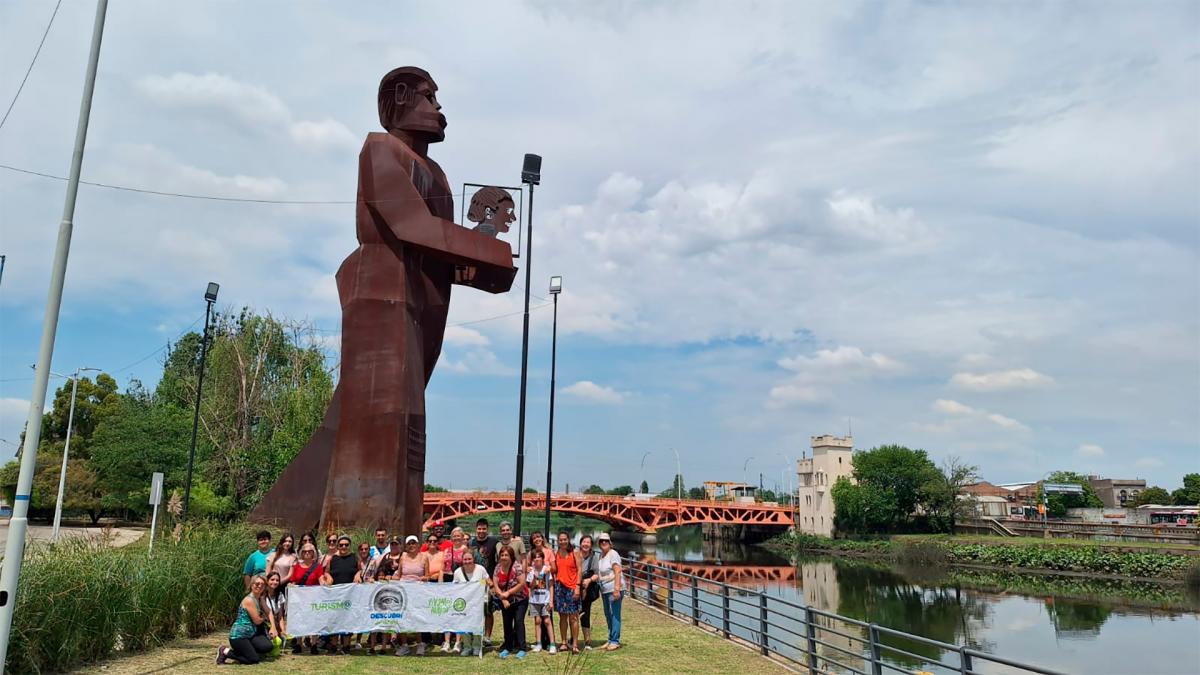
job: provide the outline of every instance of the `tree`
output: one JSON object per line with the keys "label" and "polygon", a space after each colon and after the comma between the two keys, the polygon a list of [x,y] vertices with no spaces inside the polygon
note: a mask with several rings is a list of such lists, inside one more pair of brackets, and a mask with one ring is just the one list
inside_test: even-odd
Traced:
{"label": "tree", "polygon": [[896,520],[893,501],[877,487],[869,484],[855,484],[843,475],[836,481],[830,491],[835,507],[835,527],[840,532],[859,534],[885,531],[891,528]]}
{"label": "tree", "polygon": [[449,492],[446,488],[430,484],[424,484],[424,492],[429,493],[440,493]]}
{"label": "tree", "polygon": [[[886,445],[854,454],[852,461],[854,479],[863,492],[854,498],[871,507],[869,522],[880,531],[895,531],[911,529],[913,514],[931,498],[930,485],[942,480],[942,475],[923,450],[915,450],[899,445]],[[835,515],[838,507],[836,495],[834,497]],[[842,490],[849,498],[852,493]]]}
{"label": "tree", "polygon": [[529,487],[525,487],[523,490],[523,494],[538,494],[538,490],[535,489],[537,488]]}
{"label": "tree", "polygon": [[687,488],[685,495],[687,499],[700,500],[706,499],[706,493],[702,487],[693,487],[688,489]]}
{"label": "tree", "polygon": [[164,485],[167,489],[184,485],[191,430],[191,416],[187,410],[170,403],[155,403],[147,398],[127,395],[117,405],[117,409],[100,424],[93,436],[89,466],[95,472],[104,495],[101,501],[104,509],[122,510],[129,514],[143,515],[149,512],[148,498],[153,472],[164,472]]}
{"label": "tree", "polygon": [[583,494],[596,495],[603,495],[607,493],[603,488],[598,485],[592,484],[583,490]]}
{"label": "tree", "polygon": [[618,486],[607,492],[607,494],[617,496],[627,496],[633,494],[633,490],[632,486],[626,485],[621,485],[623,486]]}
{"label": "tree", "polygon": [[[1103,507],[1103,503],[1084,475],[1069,471],[1056,471],[1048,474],[1046,482],[1058,484],[1074,484],[1082,486],[1083,494],[1074,494],[1050,493],[1044,497],[1047,507],[1048,515],[1054,517],[1065,517],[1069,508]],[[1043,499],[1044,488],[1040,488],[1038,496],[1039,500]]]}
{"label": "tree", "polygon": [[1172,501],[1172,497],[1170,493],[1162,487],[1156,486],[1151,486],[1140,492],[1133,504],[1135,507],[1149,504],[1162,505],[1170,505]]}
{"label": "tree", "polygon": [[639,492],[643,494],[649,493],[649,487],[647,482],[644,480],[640,483]]}
{"label": "tree", "polygon": [[974,500],[962,498],[964,486],[978,482],[978,467],[966,464],[957,456],[950,456],[944,461],[940,471],[923,486],[920,497],[925,515],[932,530],[951,533],[957,520],[974,516]]}
{"label": "tree", "polygon": [[1183,487],[1172,492],[1172,503],[1179,506],[1200,504],[1200,473],[1188,473],[1183,478]]}

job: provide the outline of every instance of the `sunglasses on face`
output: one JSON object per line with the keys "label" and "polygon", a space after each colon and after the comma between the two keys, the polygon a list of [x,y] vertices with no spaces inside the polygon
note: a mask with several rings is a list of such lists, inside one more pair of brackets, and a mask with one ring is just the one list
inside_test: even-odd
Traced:
{"label": "sunglasses on face", "polygon": [[349,548],[349,544],[339,544],[337,547],[341,549],[344,549]]}

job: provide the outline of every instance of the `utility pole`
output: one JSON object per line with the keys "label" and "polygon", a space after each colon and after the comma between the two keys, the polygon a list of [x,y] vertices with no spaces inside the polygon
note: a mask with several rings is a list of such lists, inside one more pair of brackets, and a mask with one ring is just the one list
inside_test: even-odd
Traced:
{"label": "utility pole", "polygon": [[82,96],[63,214],[52,266],[52,272],[35,376],[18,479],[5,550],[4,564],[0,577],[0,668],[6,663],[17,589],[23,558],[28,522],[28,511],[50,368],[56,335],[72,234],[74,212],[89,121],[108,0],[98,0],[89,57]]}
{"label": "utility pole", "polygon": [[532,260],[532,235],[533,201],[534,186],[540,184],[541,157],[527,152],[524,158],[522,172],[522,182],[529,185],[529,205],[527,215],[526,269],[522,348],[522,365],[520,382],[518,435],[513,522],[513,533],[520,537],[521,528],[526,406],[528,359],[530,287]]}
{"label": "utility pole", "polygon": [[52,529],[52,542],[57,543],[60,528],[62,512],[65,498],[65,492],[70,442],[72,434],[73,417],[76,401],[79,376],[82,371],[100,371],[95,368],[77,368],[72,378],[72,393],[63,453],[55,512]]}

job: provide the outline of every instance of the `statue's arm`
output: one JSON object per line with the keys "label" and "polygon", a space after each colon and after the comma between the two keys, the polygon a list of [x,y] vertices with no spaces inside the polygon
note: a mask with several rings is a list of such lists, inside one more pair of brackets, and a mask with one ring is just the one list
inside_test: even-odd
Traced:
{"label": "statue's arm", "polygon": [[455,279],[459,283],[465,283],[492,292],[503,292],[510,288],[515,272],[510,245],[506,242],[473,231],[431,214],[412,181],[410,166],[383,144],[368,141],[360,156],[360,178],[363,188],[362,198],[373,218],[403,244],[415,247],[450,263],[476,269],[471,279]]}

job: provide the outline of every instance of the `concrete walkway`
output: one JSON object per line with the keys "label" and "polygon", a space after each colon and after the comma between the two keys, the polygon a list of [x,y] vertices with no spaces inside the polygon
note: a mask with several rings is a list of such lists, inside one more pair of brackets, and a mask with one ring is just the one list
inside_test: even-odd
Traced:
{"label": "concrete walkway", "polygon": [[[111,546],[124,546],[140,539],[148,530],[141,528],[112,528],[106,531],[105,527],[72,527],[62,526],[60,530],[60,539],[72,537],[103,537],[107,533],[112,537]],[[28,534],[29,539],[47,541],[51,538],[52,527],[47,525],[34,525],[29,527]],[[6,546],[9,528],[7,519],[0,523],[0,552]]]}

